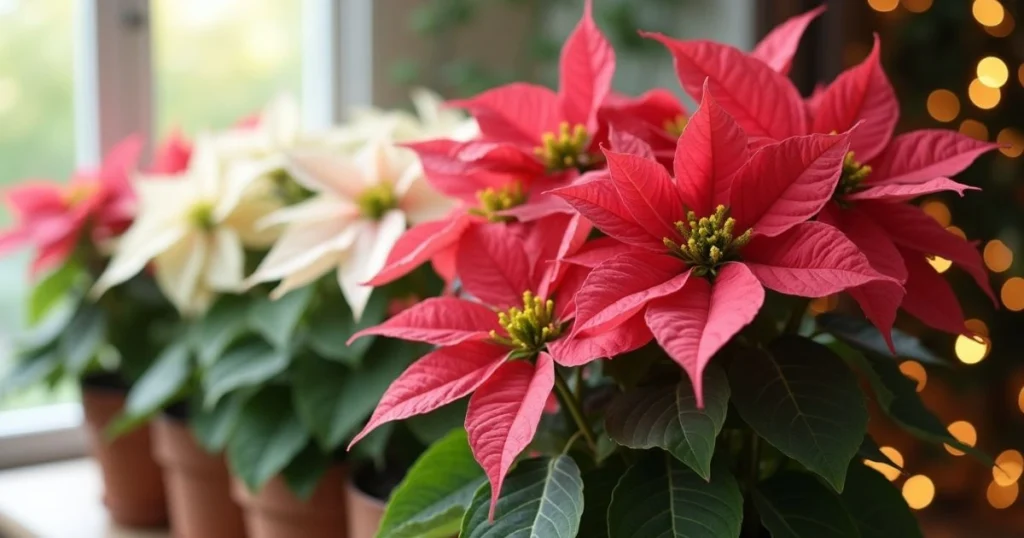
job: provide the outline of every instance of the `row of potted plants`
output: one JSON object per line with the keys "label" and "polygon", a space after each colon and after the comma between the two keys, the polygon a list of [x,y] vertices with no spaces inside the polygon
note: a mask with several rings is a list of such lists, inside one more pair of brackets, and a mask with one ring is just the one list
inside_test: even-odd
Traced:
{"label": "row of potted plants", "polygon": [[[615,54],[591,17],[590,2],[563,48],[558,91],[518,82],[443,107],[426,93],[416,94],[418,114],[372,111],[329,133],[304,133],[286,100],[225,132],[168,140],[146,171],[133,175],[139,142],[132,138],[115,148],[99,171],[84,173],[66,186],[25,185],[8,196],[23,220],[0,244],[31,242],[39,252],[34,268],[43,273],[29,309],[37,323],[8,386],[84,374],[84,400],[108,486],[107,504],[117,521],[154,524],[163,517],[163,488],[142,489],[144,463],[134,463],[127,479],[112,472],[131,444],[145,445],[149,422],[170,500],[172,526],[180,536],[341,536],[421,537],[530,535],[545,538],[683,536],[921,536],[913,516],[888,482],[863,461],[892,465],[868,435],[869,406],[922,439],[988,458],[953,438],[921,402],[893,356],[931,358],[917,340],[893,328],[899,311],[950,334],[968,333],[955,295],[927,260],[939,255],[963,268],[992,295],[975,246],[945,230],[910,202],[921,195],[970,189],[949,179],[994,146],[946,130],[894,134],[899,109],[876,47],[866,59],[805,100],[785,76],[801,35],[822,9],[788,20],[748,54],[723,44],[647,34],[670,51],[683,88],[700,104],[691,115],[670,92],[657,88],[635,99],[611,92]],[[806,316],[808,299],[842,293],[860,306],[864,316]]]}

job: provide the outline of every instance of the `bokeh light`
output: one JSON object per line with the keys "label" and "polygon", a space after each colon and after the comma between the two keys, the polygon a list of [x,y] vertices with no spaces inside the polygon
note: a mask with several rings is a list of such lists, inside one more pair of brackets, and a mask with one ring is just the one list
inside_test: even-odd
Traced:
{"label": "bokeh light", "polygon": [[[968,421],[962,420],[951,423],[947,429],[952,436],[963,444],[971,447],[975,446],[977,439],[977,432],[974,426]],[[965,453],[956,449],[947,444],[943,444],[946,451],[955,456],[961,456]]]}
{"label": "bokeh light", "polygon": [[979,319],[974,318],[964,321],[965,328],[972,332],[972,333],[987,337],[989,336],[989,331],[988,327],[985,322]]}
{"label": "bokeh light", "polygon": [[966,235],[964,231],[960,228],[956,226],[947,226],[946,230],[962,239],[966,239]]}
{"label": "bokeh light", "polygon": [[931,200],[921,204],[921,210],[938,222],[941,226],[945,227],[950,225],[952,218],[950,210],[946,204],[937,200]]}
{"label": "bokeh light", "polygon": [[1001,486],[1006,486],[1016,483],[1024,470],[1024,458],[1021,453],[1015,450],[1006,450],[997,456],[992,472],[994,482]]}
{"label": "bokeh light", "polygon": [[1008,157],[1015,158],[1020,156],[1024,151],[1024,137],[1019,130],[1011,128],[1004,128],[997,134],[997,142],[1006,146],[1000,148],[1000,152]]}
{"label": "bokeh light", "polygon": [[927,258],[927,260],[932,267],[940,274],[945,272],[951,267],[952,263],[951,261],[941,257],[937,256]]}
{"label": "bokeh light", "polygon": [[1003,283],[1000,293],[1001,300],[1004,306],[1008,309],[1015,312],[1024,310],[1024,278],[1018,277],[1012,277]]}
{"label": "bokeh light", "polygon": [[1024,413],[1024,387],[1022,387],[1018,395],[1018,406],[1021,412]]}
{"label": "bokeh light", "polygon": [[889,12],[895,10],[899,3],[899,0],[868,0],[868,5],[873,9],[880,12]]}
{"label": "bokeh light", "polygon": [[902,0],[903,7],[912,13],[922,13],[930,9],[933,3],[933,0]]}
{"label": "bokeh light", "polygon": [[949,122],[954,120],[958,115],[960,111],[960,105],[959,98],[951,91],[944,89],[938,89],[931,92],[927,99],[926,105],[929,115],[936,120],[942,122]]}
{"label": "bokeh light", "polygon": [[985,124],[979,121],[971,119],[966,119],[961,122],[959,129],[960,133],[971,137],[981,141],[987,141],[989,136],[988,128]]}
{"label": "bokeh light", "polygon": [[909,360],[901,363],[899,367],[900,371],[907,377],[916,381],[917,382],[916,391],[920,392],[925,388],[927,381],[927,373],[923,365],[917,361]]}
{"label": "bokeh light", "polygon": [[935,494],[935,486],[931,479],[924,475],[916,475],[907,479],[902,488],[902,493],[905,500],[912,509],[919,510],[926,508],[933,501]]}
{"label": "bokeh light", "polygon": [[1001,94],[999,89],[987,86],[977,79],[975,79],[969,84],[968,92],[970,99],[975,106],[984,110],[988,110],[997,106],[1001,98]]}
{"label": "bokeh light", "polygon": [[974,0],[972,7],[972,13],[975,19],[981,24],[985,26],[994,27],[1002,23],[1005,16],[1005,10],[1001,3],[996,0]]}
{"label": "bokeh light", "polygon": [[989,484],[986,493],[986,499],[993,508],[1000,509],[1004,509],[1010,507],[1017,499],[1019,492],[1019,485],[1015,482],[1005,486],[999,484],[994,481]]}
{"label": "bokeh light", "polygon": [[1010,12],[1004,10],[1004,16],[1002,21],[998,25],[990,27],[986,26],[983,27],[985,32],[994,37],[998,37],[1000,38],[1009,36],[1013,31],[1015,27],[1015,22],[1014,18]]}
{"label": "bokeh light", "polygon": [[957,338],[955,344],[955,352],[958,359],[965,364],[976,364],[982,361],[988,355],[990,348],[990,342],[988,338],[980,335],[970,336],[961,334]]}
{"label": "bokeh light", "polygon": [[[887,463],[864,460],[865,465],[879,472],[890,481],[894,481],[901,475],[901,470]],[[900,467],[904,467],[904,459],[902,455],[896,448],[889,446],[883,446],[878,450],[883,454],[892,462]]]}
{"label": "bokeh light", "polygon": [[998,273],[1004,272],[1010,268],[1013,262],[1013,252],[1001,240],[991,240],[985,246],[983,253],[984,261],[989,270]]}
{"label": "bokeh light", "polygon": [[809,305],[810,310],[814,315],[828,312],[834,310],[838,305],[838,295],[833,294],[826,296],[812,299]]}
{"label": "bokeh light", "polygon": [[988,56],[979,61],[976,69],[978,80],[983,84],[991,88],[1000,88],[1005,85],[1009,78],[1009,72],[1005,62],[999,58],[994,56]]}

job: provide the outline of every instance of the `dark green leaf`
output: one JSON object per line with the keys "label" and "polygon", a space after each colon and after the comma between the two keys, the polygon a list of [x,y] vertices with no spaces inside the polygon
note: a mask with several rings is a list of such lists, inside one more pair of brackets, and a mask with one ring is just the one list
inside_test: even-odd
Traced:
{"label": "dark green leaf", "polygon": [[231,391],[264,383],[283,371],[289,364],[291,358],[290,349],[275,348],[265,342],[256,340],[244,343],[230,350],[207,371],[203,379],[206,393],[205,406],[215,405],[220,398]]}
{"label": "dark green leaf", "polygon": [[72,289],[79,280],[81,273],[81,266],[70,262],[51,272],[33,288],[29,299],[28,318],[29,325],[35,325],[45,318],[53,307],[63,300],[68,299]]}
{"label": "dark green leaf", "polygon": [[605,374],[610,376],[620,385],[626,387],[632,387],[644,380],[651,369],[659,360],[667,358],[666,353],[654,342],[639,349],[619,356],[609,360],[602,361],[601,366]]}
{"label": "dark green leaf", "polygon": [[42,321],[25,332],[18,335],[15,342],[17,349],[33,349],[51,345],[60,337],[77,312],[75,305],[64,303],[59,306],[50,310]]}
{"label": "dark green leaf", "polygon": [[326,358],[354,366],[359,364],[376,340],[375,336],[369,336],[358,339],[349,346],[346,342],[354,334],[360,330],[380,323],[385,317],[387,305],[387,294],[376,289],[371,296],[362,316],[358,322],[354,320],[348,306],[343,302],[319,308],[311,317],[309,327],[309,345],[318,354]]}
{"label": "dark green leaf", "polygon": [[312,495],[324,474],[332,463],[330,454],[326,454],[314,443],[308,443],[306,447],[300,452],[282,472],[283,477],[290,490],[300,499],[306,500]]}
{"label": "dark green leaf", "polygon": [[631,448],[644,449],[659,447],[666,450],[695,471],[706,480],[710,478],[711,462],[714,452],[716,435],[721,431],[728,410],[729,386],[724,374],[718,367],[708,367],[704,375],[704,409],[698,409],[692,385],[687,378],[674,385],[643,386],[627,391],[613,400],[606,413],[606,429],[609,436],[620,444]]}
{"label": "dark green leaf", "polygon": [[860,532],[860,538],[921,538],[922,534],[916,519],[898,490],[884,477],[879,473],[858,462],[854,462],[847,473],[847,485],[840,497]]}
{"label": "dark green leaf", "polygon": [[476,492],[486,481],[485,474],[472,455],[465,430],[455,430],[426,450],[409,470],[402,482],[393,492],[377,534],[377,538],[446,538],[459,532],[460,523]]}
{"label": "dark green leaf", "polygon": [[257,491],[271,478],[281,472],[306,445],[309,440],[309,434],[291,408],[289,390],[282,387],[266,387],[247,402],[239,417],[237,425],[227,444],[227,455],[233,474],[241,479],[251,491]]}
{"label": "dark green leaf", "polygon": [[627,470],[614,489],[607,513],[609,538],[734,538],[739,536],[743,517],[743,496],[735,479],[725,466],[716,466],[713,471],[713,478],[709,483],[666,452],[652,451]]}
{"label": "dark green leaf", "polygon": [[199,362],[204,368],[208,368],[218,360],[224,352],[246,329],[246,320],[249,303],[246,296],[226,295],[221,297],[198,323],[196,330],[196,349]]}
{"label": "dark green leaf", "polygon": [[65,367],[71,375],[78,376],[86,370],[91,360],[96,356],[100,346],[104,343],[107,332],[107,319],[104,311],[95,304],[84,301],[63,332],[60,338],[59,347]]}
{"label": "dark green leaf", "polygon": [[291,343],[292,338],[300,320],[313,293],[313,286],[306,286],[290,292],[276,300],[268,298],[262,298],[254,303],[248,311],[248,326],[258,334],[278,349],[288,348]]}
{"label": "dark green leaf", "polygon": [[180,342],[169,347],[161,353],[153,364],[132,387],[128,394],[123,414],[110,426],[110,434],[120,435],[142,424],[174,399],[180,395],[192,372],[191,355],[190,350],[186,343]]}
{"label": "dark green leaf", "polygon": [[855,377],[839,357],[821,344],[798,336],[785,336],[772,343],[767,352],[759,350],[737,357],[732,364],[729,374],[733,402],[740,415],[759,435],[785,454],[826,479],[838,491],[842,491],[847,467],[859,448],[866,433],[868,417],[863,395]]}
{"label": "dark green leaf", "polygon": [[197,412],[192,416],[191,424],[194,435],[201,445],[209,452],[216,453],[223,451],[239,420],[243,407],[252,395],[251,391],[243,390],[226,395],[213,408],[206,408],[200,405],[194,407]]}
{"label": "dark green leaf", "polygon": [[373,462],[377,468],[384,468],[387,462],[385,451],[395,431],[396,422],[388,422],[378,427],[361,439],[359,443],[352,447],[350,451],[351,459],[359,461],[365,460]]}
{"label": "dark green leaf", "polygon": [[446,436],[456,429],[463,429],[468,403],[468,398],[463,398],[431,412],[406,419],[404,423],[420,442],[429,446]]}
{"label": "dark green leaf", "polygon": [[844,506],[838,495],[809,474],[798,472],[785,472],[777,475],[758,485],[753,496],[754,502],[763,524],[770,532],[773,538],[859,538],[859,532],[854,521]]}
{"label": "dark green leaf", "polygon": [[584,536],[590,538],[608,538],[608,526],[607,515],[613,491],[626,470],[626,466],[622,458],[615,458],[607,461],[604,466],[591,469],[583,473],[584,491],[584,509],[579,536]]}
{"label": "dark green leaf", "polygon": [[891,406],[894,396],[875,370],[871,363],[863,353],[841,341],[835,340],[825,345],[846,361],[848,365],[866,378],[875,394],[876,401],[883,409],[887,409]]}
{"label": "dark green leaf", "polygon": [[530,459],[520,462],[507,477],[495,507],[493,524],[488,522],[491,493],[489,483],[478,489],[463,521],[460,537],[469,538],[525,536],[551,538],[575,538],[578,534],[583,508],[583,483],[577,464],[568,455],[555,458]]}
{"label": "dark green leaf", "polygon": [[894,462],[882,452],[878,445],[870,435],[866,435],[858,452],[858,457],[878,463],[882,463],[902,471],[902,466]]}
{"label": "dark green leaf", "polygon": [[27,354],[17,360],[10,370],[3,372],[4,376],[0,378],[0,401],[8,394],[36,385],[58,370],[61,365],[60,355],[50,347],[46,347]]}
{"label": "dark green leaf", "polygon": [[[884,356],[891,357],[892,353],[879,330],[866,319],[832,313],[823,313],[814,318],[821,329],[850,344],[861,349],[867,350]],[[924,362],[940,365],[948,365],[948,362],[941,359],[921,343],[918,338],[893,328],[891,335],[897,356],[912,358]]]}

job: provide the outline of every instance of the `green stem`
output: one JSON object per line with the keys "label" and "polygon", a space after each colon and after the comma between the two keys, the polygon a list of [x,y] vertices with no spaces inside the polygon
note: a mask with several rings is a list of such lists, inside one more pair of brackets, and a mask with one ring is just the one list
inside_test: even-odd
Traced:
{"label": "green stem", "polygon": [[784,333],[789,333],[794,334],[798,332],[801,326],[803,319],[808,307],[810,300],[800,298],[791,313],[783,330]]}
{"label": "green stem", "polygon": [[584,437],[588,445],[595,455],[597,454],[597,448],[596,437],[585,417],[578,401],[573,394],[571,389],[560,373],[556,372],[555,377],[555,388],[561,404],[569,413],[576,424],[580,432]]}
{"label": "green stem", "polygon": [[757,434],[750,430],[744,448],[745,461],[741,462],[743,466],[741,478],[743,480],[746,491],[746,498],[744,502],[743,530],[741,535],[745,538],[759,538],[762,529],[761,522],[753,501],[753,497],[760,475],[760,440]]}

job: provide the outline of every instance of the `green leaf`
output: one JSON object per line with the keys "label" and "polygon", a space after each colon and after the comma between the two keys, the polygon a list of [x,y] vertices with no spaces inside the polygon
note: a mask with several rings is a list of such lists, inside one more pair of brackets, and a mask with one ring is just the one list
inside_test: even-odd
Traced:
{"label": "green leaf", "polygon": [[608,508],[611,502],[613,491],[626,470],[626,466],[622,458],[616,458],[608,461],[604,466],[591,469],[583,473],[584,491],[584,509],[579,536],[590,538],[608,538]]}
{"label": "green leaf", "polygon": [[[879,330],[866,319],[832,313],[824,313],[815,317],[816,323],[824,331],[855,347],[888,357],[892,357],[892,353]],[[918,338],[893,328],[891,335],[897,356],[912,358],[920,361],[938,365],[948,365],[948,362],[943,360],[923,345]]]}
{"label": "green leaf", "polygon": [[311,317],[309,325],[309,346],[318,354],[326,358],[353,366],[360,364],[366,354],[377,339],[374,335],[358,339],[349,346],[346,341],[354,334],[363,329],[380,323],[385,317],[387,305],[387,294],[380,290],[374,290],[362,316],[357,323],[353,318],[350,310],[344,301],[339,301],[328,306],[324,306],[316,310]]}
{"label": "green leaf", "polygon": [[916,519],[898,490],[884,477],[879,473],[858,462],[853,462],[847,474],[847,484],[841,496],[842,501],[858,528],[860,538],[921,538],[922,534]]}
{"label": "green leaf", "polygon": [[290,349],[275,348],[262,341],[257,340],[244,343],[230,350],[207,371],[203,379],[206,393],[205,406],[215,405],[225,394],[238,389],[259,385],[269,380],[286,369],[291,359]]}
{"label": "green leaf", "polygon": [[250,328],[278,349],[286,348],[291,344],[292,338],[300,320],[313,293],[313,286],[306,286],[290,292],[276,300],[268,298],[262,298],[258,300],[249,308],[247,321]]}
{"label": "green leaf", "polygon": [[488,523],[488,516],[491,498],[490,485],[486,484],[478,489],[462,523],[460,538],[470,538],[523,536],[551,538],[575,538],[578,534],[583,508],[583,484],[579,469],[574,461],[568,455],[554,458],[531,459],[520,462],[506,478],[494,512],[494,522]]}
{"label": "green leaf", "polygon": [[456,430],[428,448],[411,467],[403,480],[394,491],[388,504],[376,538],[446,538],[459,532],[460,523],[476,492],[486,481],[486,476],[472,455],[465,430]]}
{"label": "green leaf", "polygon": [[59,370],[61,366],[60,355],[50,346],[35,350],[20,357],[9,370],[5,371],[0,379],[0,400],[3,400],[6,395],[36,385]]}
{"label": "green leaf", "polygon": [[90,362],[96,355],[100,347],[105,342],[107,331],[107,319],[104,311],[95,304],[84,301],[64,330],[60,338],[59,347],[65,367],[71,375],[78,376],[86,370]]}
{"label": "green leaf", "polygon": [[381,339],[382,353],[373,360],[356,369],[351,369],[337,363],[316,357],[306,357],[296,362],[292,377],[296,411],[324,449],[329,450],[337,447],[347,440],[368,417],[388,387],[421,351],[423,346],[402,341]]}
{"label": "green leaf", "polygon": [[869,460],[873,462],[885,464],[902,471],[902,466],[892,461],[888,456],[883,453],[875,441],[870,435],[866,435],[857,454],[859,458]]}
{"label": "green leaf", "polygon": [[763,438],[785,454],[826,479],[838,491],[842,491],[847,467],[857,452],[866,433],[868,416],[864,399],[855,377],[840,358],[823,345],[799,336],[784,336],[772,343],[767,351],[756,350],[733,361],[729,374],[733,402],[741,417]]}
{"label": "green leaf", "polygon": [[894,396],[872,365],[862,352],[841,341],[835,340],[825,345],[846,361],[848,365],[866,378],[871,386],[876,396],[876,401],[883,409],[887,409],[891,406]]}
{"label": "green leaf", "polygon": [[50,310],[42,321],[23,333],[18,334],[14,344],[19,349],[30,349],[39,348],[53,344],[59,339],[77,311],[74,304],[63,303],[57,307]]}
{"label": "green leaf", "polygon": [[283,477],[290,490],[300,499],[307,500],[312,495],[324,474],[332,463],[331,456],[325,453],[314,443],[308,443],[304,449],[300,452],[282,472]]}
{"label": "green leaf", "polygon": [[628,469],[615,487],[607,513],[609,538],[645,538],[657,536],[667,538],[734,538],[739,536],[743,517],[743,496],[735,479],[725,466],[715,466],[712,480],[708,482],[666,452],[654,451]]}
{"label": "green leaf", "polygon": [[33,288],[29,299],[28,318],[29,325],[35,325],[46,317],[53,307],[69,297],[72,289],[79,280],[81,273],[81,267],[74,263],[68,262],[50,273]]}
{"label": "green leaf", "polygon": [[809,474],[798,472],[786,472],[774,476],[758,485],[753,495],[754,502],[763,524],[771,533],[772,538],[859,538],[860,534],[855,523],[837,494]]}
{"label": "green leaf", "polygon": [[604,373],[616,380],[619,385],[626,387],[634,387],[646,378],[654,365],[663,359],[669,359],[664,351],[655,341],[641,348],[616,357],[612,360],[601,361],[601,367]]}
{"label": "green leaf", "polygon": [[606,419],[606,430],[609,436],[619,444],[635,449],[664,448],[706,480],[710,479],[711,463],[715,447],[715,440],[725,421],[730,396],[728,383],[723,372],[718,367],[708,367],[704,375],[704,409],[698,409],[692,385],[687,378],[674,385],[642,386],[628,391],[615,398],[607,410]]}
{"label": "green leaf", "polygon": [[231,295],[224,295],[213,306],[199,322],[196,328],[196,340],[195,344],[199,363],[205,368],[209,368],[221,357],[224,352],[246,329],[246,321],[249,302],[245,296]]}
{"label": "green leaf", "polygon": [[463,428],[468,405],[468,398],[462,398],[431,412],[406,419],[404,423],[420,442],[428,446],[433,444],[449,434],[454,430]]}
{"label": "green leaf", "polygon": [[227,455],[233,474],[241,479],[251,491],[257,491],[271,478],[285,469],[309,441],[309,434],[292,410],[288,388],[275,386],[265,388],[246,403],[239,417],[237,425],[227,444]]}
{"label": "green leaf", "polygon": [[226,395],[213,408],[207,408],[200,405],[195,406],[193,415],[190,420],[193,433],[198,441],[208,452],[217,453],[223,451],[228,441],[233,433],[245,404],[252,395],[252,391],[243,390]]}
{"label": "green leaf", "polygon": [[192,373],[191,356],[190,350],[186,343],[179,341],[164,350],[153,364],[133,386],[128,394],[124,410],[119,418],[109,427],[110,435],[121,435],[144,423],[156,413],[181,394]]}

